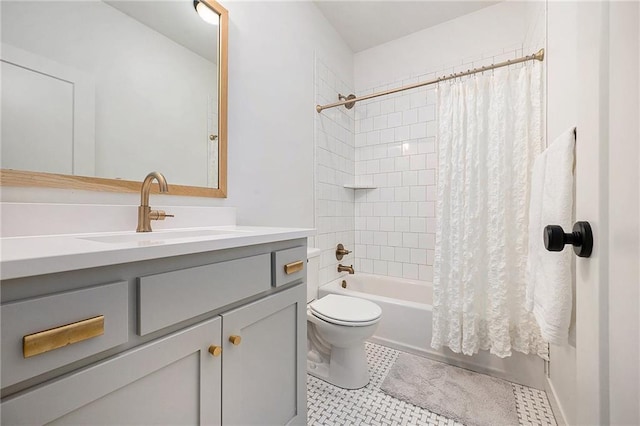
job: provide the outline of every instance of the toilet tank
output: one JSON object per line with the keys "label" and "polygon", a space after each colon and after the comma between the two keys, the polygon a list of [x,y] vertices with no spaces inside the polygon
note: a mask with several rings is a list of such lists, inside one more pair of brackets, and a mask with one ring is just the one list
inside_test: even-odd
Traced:
{"label": "toilet tank", "polygon": [[321,249],[317,248],[307,248],[307,258],[308,262],[307,267],[307,303],[308,303],[317,298],[318,293],[319,281],[319,269]]}

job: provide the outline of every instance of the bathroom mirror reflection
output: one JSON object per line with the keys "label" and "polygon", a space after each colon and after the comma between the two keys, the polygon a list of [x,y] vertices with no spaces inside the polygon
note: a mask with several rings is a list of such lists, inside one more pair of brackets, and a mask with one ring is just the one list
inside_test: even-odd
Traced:
{"label": "bathroom mirror reflection", "polygon": [[[226,43],[227,11],[214,1],[205,0],[199,5],[192,0],[148,1],[1,1],[2,142],[1,162],[3,185],[42,185],[104,190],[137,190],[140,180],[151,170],[161,171],[169,180],[172,194],[225,197],[226,193]],[[198,7],[209,13],[204,18],[196,11]]]}

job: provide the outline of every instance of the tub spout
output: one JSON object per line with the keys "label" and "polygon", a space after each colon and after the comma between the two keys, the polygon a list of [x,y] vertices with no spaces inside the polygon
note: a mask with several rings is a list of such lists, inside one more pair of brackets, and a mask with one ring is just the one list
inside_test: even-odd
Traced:
{"label": "tub spout", "polygon": [[344,266],[341,264],[339,264],[337,269],[339,273],[340,272],[347,272],[350,274],[354,274],[355,272],[353,268],[353,265],[349,266]]}

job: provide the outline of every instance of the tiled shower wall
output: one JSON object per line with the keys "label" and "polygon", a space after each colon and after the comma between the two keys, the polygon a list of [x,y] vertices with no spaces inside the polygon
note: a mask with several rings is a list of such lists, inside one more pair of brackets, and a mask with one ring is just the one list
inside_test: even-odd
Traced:
{"label": "tiled shower wall", "polygon": [[[436,222],[435,212],[436,204],[437,147],[436,96],[436,86],[427,86],[362,102],[356,105],[355,126],[355,172],[357,184],[376,187],[374,189],[355,189],[355,269],[361,272],[428,281],[432,281]],[[522,43],[444,66],[431,72],[396,81],[359,91],[358,96],[432,79],[436,77],[518,57],[523,55]]]}
{"label": "tiled shower wall", "polygon": [[[341,242],[349,249],[354,248],[354,190],[345,188],[344,184],[353,184],[355,174],[354,111],[343,108],[332,108],[315,115],[316,194],[315,219],[317,233],[313,244],[322,250],[320,265],[320,285],[339,277],[335,255],[336,245]],[[318,58],[316,58],[315,82],[316,88],[316,104],[325,104],[337,101],[337,93],[346,94],[353,93],[354,89],[345,83]],[[344,264],[349,265],[353,262],[353,254],[344,258]]]}

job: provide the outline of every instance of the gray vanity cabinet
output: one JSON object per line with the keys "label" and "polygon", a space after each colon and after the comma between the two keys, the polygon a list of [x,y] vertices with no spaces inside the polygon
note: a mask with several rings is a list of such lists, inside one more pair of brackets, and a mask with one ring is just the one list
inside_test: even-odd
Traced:
{"label": "gray vanity cabinet", "polygon": [[[2,281],[2,306],[0,310],[2,333],[2,399],[0,410],[2,425],[81,424],[128,425],[170,424],[175,425],[301,425],[306,424],[306,239],[296,239],[196,254]],[[98,317],[102,331],[82,340],[70,341],[33,354],[25,352],[24,340],[35,334],[40,340],[50,342],[50,333],[95,323]],[[281,270],[288,271],[281,276],[275,273]]]}
{"label": "gray vanity cabinet", "polygon": [[297,286],[280,294],[276,297],[271,296],[223,314],[223,366],[222,377],[224,390],[222,396],[223,405],[222,422],[226,425],[263,425],[306,424],[306,370],[298,367],[305,365],[306,355],[306,286]]}
{"label": "gray vanity cabinet", "polygon": [[2,407],[2,425],[78,424],[86,425],[95,424],[110,425],[135,424],[139,425],[160,424],[220,424],[221,412],[221,357],[213,357],[208,350],[212,343],[220,342],[221,318],[218,317],[125,352],[117,356],[25,393],[4,403]]}

